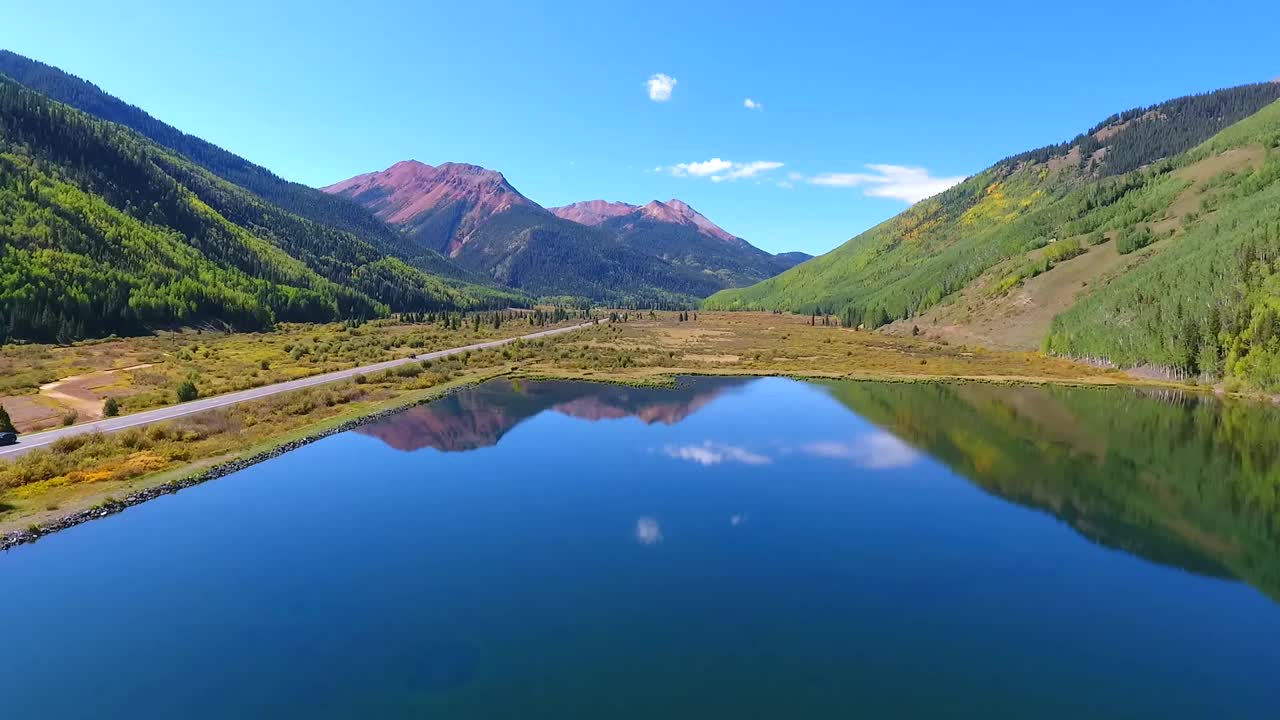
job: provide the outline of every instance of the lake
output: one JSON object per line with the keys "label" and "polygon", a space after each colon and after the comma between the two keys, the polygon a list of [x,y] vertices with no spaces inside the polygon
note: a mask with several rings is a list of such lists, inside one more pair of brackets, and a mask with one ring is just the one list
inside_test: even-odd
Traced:
{"label": "lake", "polygon": [[675,390],[564,382],[488,383],[317,443],[243,471],[0,554],[0,596],[5,610],[0,657],[0,708],[12,718],[846,718],[850,717],[1269,718],[1280,714],[1280,437],[1276,409],[1172,393],[966,384],[806,383],[783,379],[686,378]]}

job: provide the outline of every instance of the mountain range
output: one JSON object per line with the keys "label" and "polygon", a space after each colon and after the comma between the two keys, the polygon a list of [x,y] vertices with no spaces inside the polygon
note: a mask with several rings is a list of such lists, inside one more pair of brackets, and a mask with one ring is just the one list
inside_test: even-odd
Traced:
{"label": "mountain range", "polygon": [[1185,97],[1113,115],[1070,140],[1012,156],[863,233],[826,254],[750,287],[722,291],[704,301],[708,309],[757,309],[836,315],[845,326],[931,336],[967,344],[1014,349],[1042,349],[1054,354],[1178,377],[1224,378],[1280,391],[1280,91],[1280,83],[1271,81]]}
{"label": "mountain range", "polygon": [[354,178],[331,193],[284,180],[267,169],[162,122],[84,80],[12,52],[0,53],[0,340],[64,341],[108,335],[144,333],[158,327],[212,322],[239,329],[263,329],[278,321],[322,321],[379,317],[390,313],[526,306],[540,298],[575,302],[687,306],[721,288],[760,280],[803,259],[793,254],[776,258],[735,239],[702,259],[703,228],[719,228],[690,210],[698,225],[656,221],[651,242],[631,228],[625,233],[563,219],[522,196],[498,173],[469,165],[402,163],[385,172]]}
{"label": "mountain range", "polygon": [[996,348],[1033,350],[1178,377],[1201,376],[1280,392],[1280,82],[1258,83],[1180,98],[1112,115],[1067,141],[1007,157],[815,259],[798,253],[771,255],[726,231],[679,199],[633,204],[595,199],[547,209],[520,192],[499,172],[458,162],[432,166],[409,160],[320,189],[286,181],[268,170],[170,126],[72,75],[13,53],[0,53],[0,340],[64,341],[204,322],[257,330],[279,322],[373,318],[397,312],[446,311],[528,305],[538,300],[635,306],[667,306],[767,310],[834,315],[843,325]]}
{"label": "mountain range", "polygon": [[[518,191],[499,172],[460,162],[433,166],[411,160],[327,186],[324,191],[359,203],[401,233],[410,243],[445,255],[464,268],[535,295],[574,295],[624,302],[633,297],[702,297],[720,289],[748,284],[770,277],[809,257],[801,254],[772,255],[729,233],[680,200],[655,201],[643,206],[595,200],[547,210]],[[547,265],[550,259],[560,264],[558,268]]]}

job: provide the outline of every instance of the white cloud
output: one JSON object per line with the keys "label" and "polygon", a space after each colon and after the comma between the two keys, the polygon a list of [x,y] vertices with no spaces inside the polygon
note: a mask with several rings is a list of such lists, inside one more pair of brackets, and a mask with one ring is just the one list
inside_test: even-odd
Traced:
{"label": "white cloud", "polygon": [[736,164],[716,157],[706,161],[682,163],[672,166],[671,171],[673,175],[682,176],[690,175],[699,177],[710,176],[730,169]]}
{"label": "white cloud", "polygon": [[845,442],[832,441],[814,442],[803,447],[803,451],[813,456],[832,459],[847,460],[860,467],[870,469],[889,469],[906,467],[915,463],[920,456],[916,450],[888,432],[873,432]]}
{"label": "white cloud", "polygon": [[747,109],[752,110],[763,111],[763,104],[752,99],[749,97],[744,100],[743,106]]}
{"label": "white cloud", "polygon": [[665,102],[671,99],[674,88],[678,83],[677,79],[662,73],[656,73],[649,78],[646,83],[649,98],[656,102]]}
{"label": "white cloud", "polygon": [[663,169],[678,177],[706,177],[715,182],[730,181],[758,176],[783,166],[782,162],[768,161],[736,162],[717,158],[712,158],[706,161],[681,163]]}
{"label": "white cloud", "polygon": [[753,465],[769,464],[772,459],[742,447],[719,443],[708,440],[699,445],[668,446],[661,451],[668,457],[692,462],[705,466],[710,466],[729,462]]}
{"label": "white cloud", "polygon": [[646,516],[638,518],[635,531],[635,536],[638,543],[645,545],[652,545],[662,541],[662,533],[660,525],[656,519],[651,517]]}
{"label": "white cloud", "polygon": [[963,176],[943,177],[933,177],[925,168],[883,164],[867,164],[866,169],[873,171],[869,173],[825,173],[808,178],[810,184],[834,187],[864,187],[864,195],[897,199],[911,204],[937,194],[964,180]]}

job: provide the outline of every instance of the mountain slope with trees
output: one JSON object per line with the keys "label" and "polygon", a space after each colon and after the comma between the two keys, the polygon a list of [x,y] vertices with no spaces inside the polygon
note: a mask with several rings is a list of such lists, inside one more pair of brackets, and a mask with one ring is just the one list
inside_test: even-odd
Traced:
{"label": "mountain slope with trees", "polygon": [[359,204],[298,183],[286,181],[268,170],[202,139],[185,133],[153,117],[141,109],[112,96],[95,85],[56,68],[6,50],[0,50],[0,73],[37,92],[95,117],[127,127],[158,144],[175,152],[227,182],[247,190],[268,203],[299,217],[353,237],[342,239],[345,243],[361,242],[370,246],[371,252],[392,257],[425,272],[471,283],[482,282],[481,278],[466,272],[436,252],[413,246]]}
{"label": "mountain slope with trees", "polygon": [[0,253],[0,339],[66,340],[116,333],[140,333],[157,326],[209,321],[244,329],[261,329],[278,320],[320,321],[380,316],[391,310],[428,310],[507,305],[512,295],[492,288],[462,289],[380,253],[346,233],[299,218],[269,204],[121,126],[94,118],[0,77]]}
{"label": "mountain slope with trees", "polygon": [[[1280,83],[1260,83],[1179,99],[1113,116],[1072,141],[1013,156],[845,243],[838,249],[752,287],[721,292],[704,302],[708,309],[764,309],[837,315],[845,325],[872,328],[916,317],[962,290],[991,296],[1005,293],[1071,259],[1108,243],[1127,261],[1112,275],[1081,289],[1079,303],[1058,317],[1044,342],[1048,351],[1130,366],[1154,363],[1171,373],[1234,377],[1266,389],[1280,385],[1269,310],[1279,289],[1272,278],[1277,138],[1272,117],[1280,112]],[[1196,172],[1219,166],[1228,153],[1244,154],[1251,160],[1200,181]]]}

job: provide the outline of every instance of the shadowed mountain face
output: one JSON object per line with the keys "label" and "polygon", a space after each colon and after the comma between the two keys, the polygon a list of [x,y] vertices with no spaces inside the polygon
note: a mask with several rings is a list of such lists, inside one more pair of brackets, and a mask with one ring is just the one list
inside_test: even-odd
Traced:
{"label": "shadowed mountain face", "polygon": [[467,451],[495,445],[509,431],[523,421],[543,412],[551,411],[590,421],[636,418],[647,424],[677,424],[724,393],[750,382],[750,378],[692,378],[684,381],[676,389],[640,388],[600,384],[552,381],[513,384],[505,381],[494,381],[460,391],[430,403],[358,429],[359,433],[375,437],[397,450],[414,451],[429,448],[447,452]]}
{"label": "shadowed mountain face", "polygon": [[665,202],[655,200],[643,206],[595,200],[549,209],[559,217],[588,226],[599,227],[611,233],[629,247],[657,256],[673,264],[693,269],[708,276],[717,277],[725,286],[739,286],[773,276],[812,257],[798,252],[772,255],[727,232],[682,200],[672,199]]}

